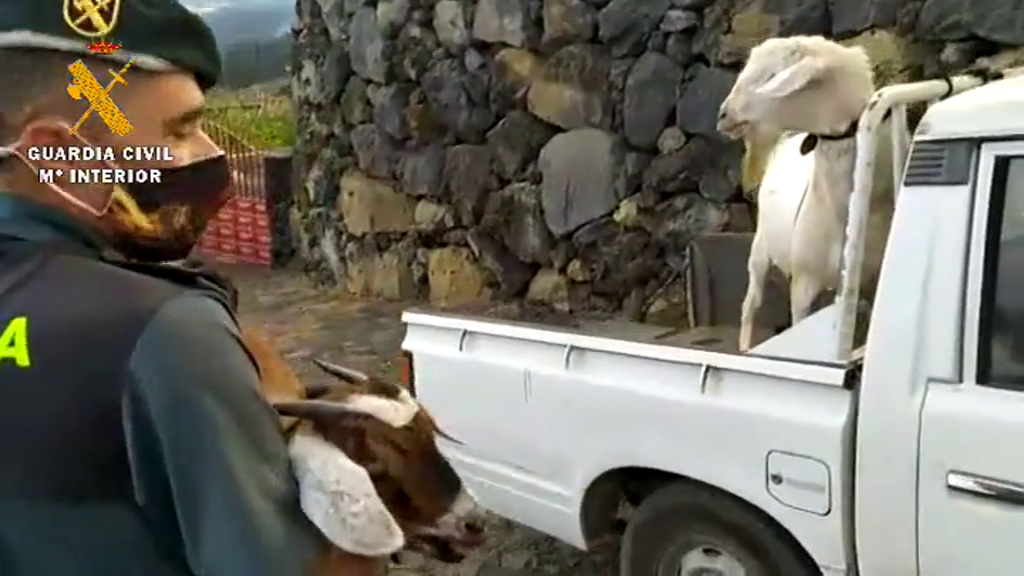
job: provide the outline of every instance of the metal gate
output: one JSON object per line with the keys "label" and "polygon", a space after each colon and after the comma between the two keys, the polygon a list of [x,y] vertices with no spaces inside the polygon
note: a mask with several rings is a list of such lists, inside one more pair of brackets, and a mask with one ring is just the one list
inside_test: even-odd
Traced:
{"label": "metal gate", "polygon": [[215,112],[204,123],[204,131],[225,151],[232,174],[232,199],[219,211],[196,247],[197,253],[223,263],[246,263],[270,266],[272,259],[270,224],[268,214],[268,199],[264,166],[266,152],[252,147],[219,120]]}

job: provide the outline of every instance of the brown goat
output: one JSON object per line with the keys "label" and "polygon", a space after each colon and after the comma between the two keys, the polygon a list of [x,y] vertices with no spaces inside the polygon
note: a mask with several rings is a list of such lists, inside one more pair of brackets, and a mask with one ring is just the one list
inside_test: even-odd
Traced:
{"label": "brown goat", "polygon": [[314,361],[324,371],[337,379],[337,383],[304,387],[286,362],[266,339],[250,328],[243,327],[241,338],[260,369],[263,396],[280,413],[282,429],[291,436],[293,449],[298,443],[306,443],[313,450],[339,461],[337,452],[327,453],[309,443],[322,442],[340,450],[368,473],[374,489],[400,531],[404,547],[448,563],[461,562],[467,551],[483,543],[483,532],[475,504],[463,487],[461,480],[438,449],[435,440],[438,435],[445,437],[428,413],[401,386],[376,379],[357,371],[320,361]]}

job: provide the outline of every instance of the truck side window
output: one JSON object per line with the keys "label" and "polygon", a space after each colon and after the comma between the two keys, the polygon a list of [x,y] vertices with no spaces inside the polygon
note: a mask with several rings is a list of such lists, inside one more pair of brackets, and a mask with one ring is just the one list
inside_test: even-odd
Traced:
{"label": "truck side window", "polygon": [[981,302],[978,359],[978,384],[1024,391],[1024,157],[1008,157],[997,160],[992,185]]}

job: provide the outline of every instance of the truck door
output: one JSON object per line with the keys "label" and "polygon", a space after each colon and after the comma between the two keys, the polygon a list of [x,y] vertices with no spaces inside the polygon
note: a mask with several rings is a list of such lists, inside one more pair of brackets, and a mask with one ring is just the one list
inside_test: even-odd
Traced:
{"label": "truck door", "polygon": [[921,414],[918,489],[919,574],[930,576],[974,574],[1011,574],[1024,572],[1024,141],[985,144],[981,147],[975,189],[963,315],[961,377],[954,382],[929,382]]}

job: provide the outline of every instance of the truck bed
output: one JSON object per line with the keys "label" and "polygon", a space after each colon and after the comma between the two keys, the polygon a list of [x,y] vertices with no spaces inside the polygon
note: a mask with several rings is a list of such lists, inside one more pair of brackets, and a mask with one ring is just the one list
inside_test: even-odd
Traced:
{"label": "truck bed", "polygon": [[[685,326],[662,326],[626,320],[606,312],[592,311],[580,314],[571,314],[521,302],[460,309],[454,316],[523,327],[574,333],[621,341],[647,343],[732,354],[738,354],[739,316],[747,285],[746,265],[753,234],[729,232],[701,235],[687,247],[688,268],[683,277],[689,307]],[[754,338],[755,343],[766,341],[789,322],[789,298],[785,279],[773,270],[766,285]],[[419,309],[414,312],[431,314],[436,312],[426,309]]]}
{"label": "truck bed", "polygon": [[[581,333],[606,338],[704,350],[738,355],[739,328],[734,326],[704,326],[692,328],[675,328],[627,321],[611,320],[609,321],[589,321],[581,323],[578,328]],[[770,337],[774,332],[762,328],[755,330],[755,341],[762,341]]]}
{"label": "truck bed", "polygon": [[[652,469],[696,479],[758,503],[799,538],[837,543],[846,514],[831,488],[845,483],[841,464],[851,403],[844,366],[736,353],[737,331],[734,327],[673,328],[612,319],[563,319],[563,327],[487,317],[432,313],[420,310],[403,314],[408,329],[402,348],[411,354],[414,391],[442,429],[459,443],[438,443],[481,506],[578,546],[585,545],[580,522],[582,501],[596,479],[612,470],[628,468]],[[817,487],[809,504],[801,491],[766,494],[767,474],[779,466],[769,455],[814,455],[791,465],[809,467],[800,476]],[[842,557],[838,547],[823,562]],[[809,516],[800,506],[819,511]]]}
{"label": "truck bed", "polygon": [[[461,309],[457,312],[437,310],[426,307],[416,307],[407,312],[415,314],[436,315],[518,327],[584,335],[615,340],[703,350],[731,354],[738,354],[739,327],[732,325],[712,325],[692,327],[669,326],[626,320],[606,313],[594,312],[583,315],[568,314],[540,306],[534,306],[522,303],[485,307],[473,307]],[[755,327],[755,342],[764,341],[777,332],[763,327]]]}

